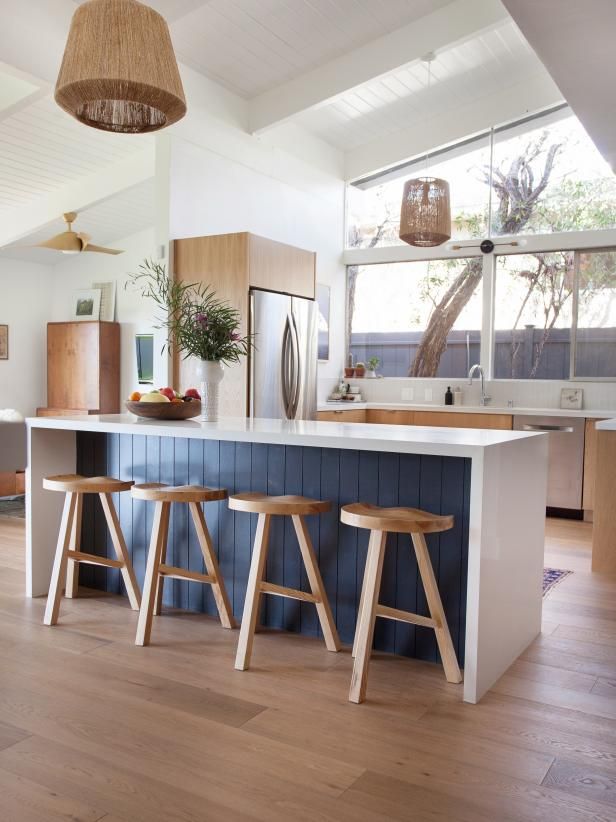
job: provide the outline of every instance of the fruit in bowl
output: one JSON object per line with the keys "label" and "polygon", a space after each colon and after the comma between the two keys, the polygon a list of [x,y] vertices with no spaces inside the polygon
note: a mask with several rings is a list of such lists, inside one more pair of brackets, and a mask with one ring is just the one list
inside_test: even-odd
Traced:
{"label": "fruit in bowl", "polygon": [[126,403],[127,410],[139,417],[162,420],[185,420],[198,416],[201,411],[201,403],[198,393],[194,389],[187,391],[184,395],[169,388],[154,389],[143,394],[138,391],[132,392]]}

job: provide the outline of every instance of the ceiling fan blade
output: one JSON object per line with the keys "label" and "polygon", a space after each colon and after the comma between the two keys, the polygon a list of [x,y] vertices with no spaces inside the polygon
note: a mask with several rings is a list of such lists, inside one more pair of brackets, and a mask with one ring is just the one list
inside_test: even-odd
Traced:
{"label": "ceiling fan blade", "polygon": [[117,255],[125,252],[122,250],[112,249],[94,245],[87,244],[82,250],[88,252],[102,253],[106,254]]}
{"label": "ceiling fan blade", "polygon": [[73,231],[67,231],[53,237],[48,240],[36,244],[36,247],[48,248],[59,251],[63,251],[78,252],[82,250],[82,243],[78,236]]}

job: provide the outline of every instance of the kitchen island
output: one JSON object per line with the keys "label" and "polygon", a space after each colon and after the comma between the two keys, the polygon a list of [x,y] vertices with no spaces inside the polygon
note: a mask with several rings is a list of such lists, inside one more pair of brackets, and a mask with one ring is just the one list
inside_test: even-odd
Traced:
{"label": "kitchen island", "polygon": [[[143,421],[128,414],[28,419],[27,522],[27,596],[47,594],[63,502],[62,495],[42,490],[43,476],[66,473],[106,474],[138,482],[195,483],[224,487],[231,493],[243,491],[298,494],[332,500],[331,513],[309,518],[312,537],[342,642],[352,643],[367,546],[368,534],[339,523],[339,506],[358,500],[386,506],[410,506],[455,516],[452,530],[428,536],[428,544],[452,636],[464,674],[464,700],[475,703],[540,632],[547,467],[547,436],[529,432],[236,418],[213,423]],[[256,517],[230,511],[225,502],[207,504],[205,511],[236,616],[241,616]],[[408,535],[391,535],[384,568],[381,601],[394,607],[425,613],[425,604]],[[375,648],[435,662],[439,659],[432,630],[377,619]],[[267,569],[267,580],[290,587],[304,587],[305,581],[290,524],[275,517]],[[120,493],[115,501],[137,576],[141,585],[153,512],[147,504]],[[265,596],[264,625],[311,634],[318,632],[314,608],[300,602]],[[201,555],[182,506],[172,514],[169,547],[172,563],[201,571]],[[213,613],[214,603],[201,585],[175,580],[165,587],[164,604]],[[83,544],[98,554],[110,548],[100,515],[84,501]],[[80,569],[82,584],[124,594],[117,571],[88,567]]]}

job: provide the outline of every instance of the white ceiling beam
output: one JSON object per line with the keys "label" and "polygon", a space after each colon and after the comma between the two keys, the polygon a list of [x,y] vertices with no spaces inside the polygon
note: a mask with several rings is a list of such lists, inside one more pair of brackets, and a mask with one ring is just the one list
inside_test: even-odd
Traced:
{"label": "white ceiling beam", "polygon": [[26,237],[57,219],[61,230],[61,215],[68,211],[78,211],[108,198],[117,193],[153,177],[156,171],[155,146],[153,142],[149,146],[138,152],[57,189],[27,205],[7,212],[3,217],[0,229],[0,248]]}
{"label": "white ceiling beam", "polygon": [[614,92],[613,85],[614,33],[616,29],[616,3],[611,0],[542,0],[504,0],[509,12],[584,126],[598,149],[616,171],[616,109],[613,104]]}
{"label": "white ceiling beam", "polygon": [[454,0],[440,9],[308,72],[278,87],[259,95],[251,100],[249,106],[249,129],[254,133],[262,131],[290,118],[305,110],[318,106],[364,83],[421,58],[429,52],[438,51],[476,36],[479,32],[493,27],[510,18],[499,0]]}
{"label": "white ceiling beam", "polygon": [[448,109],[438,116],[425,120],[419,120],[416,126],[383,136],[349,151],[346,155],[345,179],[354,180],[384,170],[424,153],[453,143],[496,126],[542,110],[562,102],[563,98],[557,86],[545,71],[541,70],[518,77],[516,83],[464,106]]}

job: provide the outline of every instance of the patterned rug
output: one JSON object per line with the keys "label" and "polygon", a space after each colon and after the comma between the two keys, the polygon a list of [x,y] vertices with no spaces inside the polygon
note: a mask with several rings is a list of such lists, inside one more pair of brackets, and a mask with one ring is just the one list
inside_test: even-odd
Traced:
{"label": "patterned rug", "polygon": [[24,496],[12,499],[0,499],[0,517],[10,517],[25,518],[25,499]]}
{"label": "patterned rug", "polygon": [[572,571],[549,568],[544,568],[543,573],[543,596],[545,597],[549,591],[557,585],[564,578],[572,573]]}

